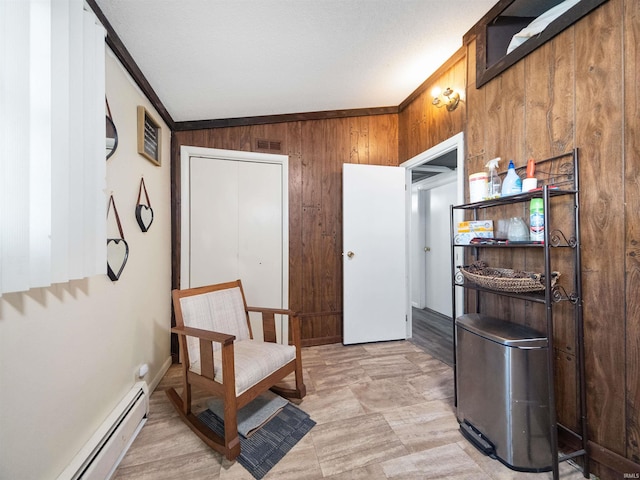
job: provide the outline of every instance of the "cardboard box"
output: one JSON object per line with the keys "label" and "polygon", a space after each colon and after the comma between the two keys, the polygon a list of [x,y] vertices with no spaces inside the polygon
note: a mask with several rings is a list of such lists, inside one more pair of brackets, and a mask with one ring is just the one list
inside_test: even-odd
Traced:
{"label": "cardboard box", "polygon": [[457,225],[456,234],[454,238],[454,244],[459,245],[469,245],[472,238],[478,237],[483,238],[494,238],[493,227],[493,220],[482,220],[480,221],[469,221],[459,222]]}

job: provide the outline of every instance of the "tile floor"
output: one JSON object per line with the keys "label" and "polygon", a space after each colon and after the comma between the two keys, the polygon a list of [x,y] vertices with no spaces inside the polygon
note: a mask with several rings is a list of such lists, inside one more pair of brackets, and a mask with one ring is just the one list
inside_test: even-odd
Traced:
{"label": "tile floor", "polygon": [[[307,395],[299,406],[318,423],[268,474],[264,479],[305,480],[329,478],[333,480],[440,479],[546,480],[552,478],[551,473],[530,474],[512,471],[497,461],[482,455],[459,434],[453,407],[453,370],[408,341],[393,342],[348,346],[338,344],[303,348],[303,363]],[[204,445],[180,420],[164,394],[163,388],[179,385],[179,371],[174,364],[151,396],[149,419],[116,471],[114,479],[189,479],[252,480],[252,476],[237,462],[230,462]],[[580,472],[565,462],[560,465],[561,479],[583,479]],[[204,405],[204,397],[193,394],[200,406]]]}

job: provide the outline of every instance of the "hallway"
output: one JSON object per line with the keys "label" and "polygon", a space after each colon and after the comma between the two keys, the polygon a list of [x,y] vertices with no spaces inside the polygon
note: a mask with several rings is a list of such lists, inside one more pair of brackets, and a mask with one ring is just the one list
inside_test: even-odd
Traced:
{"label": "hallway", "polygon": [[433,357],[452,367],[453,365],[453,327],[451,318],[429,309],[420,309],[412,307],[412,336],[411,342],[420,347]]}

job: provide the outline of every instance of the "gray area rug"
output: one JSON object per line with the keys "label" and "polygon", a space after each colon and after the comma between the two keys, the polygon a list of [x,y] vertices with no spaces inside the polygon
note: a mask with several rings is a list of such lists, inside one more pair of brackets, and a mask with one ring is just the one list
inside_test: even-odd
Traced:
{"label": "gray area rug", "polygon": [[[241,452],[237,460],[255,479],[260,480],[284,457],[287,452],[311,430],[316,423],[309,415],[292,404],[287,402],[280,412],[275,415],[260,428],[255,431],[250,437],[240,436]],[[197,416],[201,421],[219,435],[224,437],[224,429],[222,419],[209,410],[205,410]]]}
{"label": "gray area rug", "polygon": [[[249,437],[266,422],[284,408],[289,401],[270,391],[267,391],[239,410],[237,416],[238,432],[245,437]],[[218,398],[212,398],[207,401],[208,409],[212,412],[219,418],[223,419],[224,402]]]}

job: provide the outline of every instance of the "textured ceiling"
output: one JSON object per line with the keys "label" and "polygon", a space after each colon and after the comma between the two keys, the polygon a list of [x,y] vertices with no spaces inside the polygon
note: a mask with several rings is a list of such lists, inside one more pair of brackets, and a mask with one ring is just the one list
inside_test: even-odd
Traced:
{"label": "textured ceiling", "polygon": [[496,0],[96,0],[99,6],[175,122],[351,109],[397,106],[454,53],[461,47],[463,35],[495,4]]}

